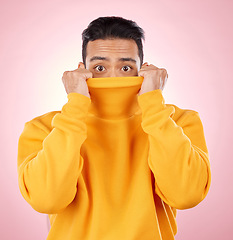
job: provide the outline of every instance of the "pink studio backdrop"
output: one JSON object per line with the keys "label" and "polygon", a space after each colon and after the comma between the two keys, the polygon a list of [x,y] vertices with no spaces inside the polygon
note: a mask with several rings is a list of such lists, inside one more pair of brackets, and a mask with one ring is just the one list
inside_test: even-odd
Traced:
{"label": "pink studio backdrop", "polygon": [[17,179],[17,146],[19,136],[23,129],[24,123],[41,114],[54,110],[60,110],[67,100],[65,91],[62,84],[61,78],[64,71],[76,69],[81,58],[81,33],[90,21],[100,16],[110,16],[115,15],[134,20],[145,30],[146,38],[144,46],[145,60],[158,67],[167,69],[169,77],[163,93],[166,103],[172,103],[182,108],[197,110],[202,118],[207,145],[209,150],[212,172],[212,184],[208,195],[204,201],[194,208],[187,210],[178,211],[177,219],[178,223],[178,233],[175,239],[182,240],[207,240],[232,239],[233,232],[232,223],[233,208],[232,203],[233,193],[232,132],[233,105],[231,96],[233,84],[232,61],[233,45],[232,14],[233,6],[232,1],[189,0],[165,1],[140,0],[129,1],[119,0],[114,3],[109,1],[86,1],[64,0],[40,1],[12,0],[2,2],[0,11],[1,29],[0,47],[1,89],[0,100],[1,104],[0,185],[1,190],[0,207],[0,239],[5,240],[41,240],[46,238],[48,232],[46,220],[46,215],[37,212],[24,200],[19,191]]}

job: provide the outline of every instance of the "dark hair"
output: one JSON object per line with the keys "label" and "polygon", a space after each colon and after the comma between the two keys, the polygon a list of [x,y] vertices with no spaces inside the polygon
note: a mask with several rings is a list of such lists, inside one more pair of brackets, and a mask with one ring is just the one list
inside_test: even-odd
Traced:
{"label": "dark hair", "polygon": [[143,61],[143,53],[142,38],[145,42],[144,30],[137,25],[134,21],[125,19],[121,17],[112,16],[110,17],[100,17],[92,21],[88,26],[82,33],[82,41],[83,39],[82,48],[82,54],[83,62],[86,68],[86,51],[87,45],[89,41],[93,41],[99,39],[118,39],[116,38],[125,39],[131,39],[135,41],[138,47],[138,52],[140,60],[140,65],[142,65]]}

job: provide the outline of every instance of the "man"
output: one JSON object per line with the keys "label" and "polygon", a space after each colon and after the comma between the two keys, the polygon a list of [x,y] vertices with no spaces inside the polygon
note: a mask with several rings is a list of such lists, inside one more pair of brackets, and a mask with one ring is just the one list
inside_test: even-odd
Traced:
{"label": "man", "polygon": [[27,122],[19,140],[18,163],[19,185],[21,193],[26,200],[36,211],[48,214],[51,226],[47,240],[67,239],[98,240],[106,239],[147,240],[157,239],[172,240],[177,232],[176,221],[176,209],[185,209],[193,207],[204,199],[210,187],[210,169],[208,152],[205,141],[202,124],[198,112],[191,110],[183,110],[172,104],[165,104],[162,93],[167,77],[166,70],[147,63],[143,63],[142,39],[144,39],[144,32],[135,22],[118,17],[100,17],[89,24],[88,28],[83,31],[83,62],[79,62],[78,69],[64,72],[62,79],[68,96],[68,101],[63,107],[61,111],[51,112]]}

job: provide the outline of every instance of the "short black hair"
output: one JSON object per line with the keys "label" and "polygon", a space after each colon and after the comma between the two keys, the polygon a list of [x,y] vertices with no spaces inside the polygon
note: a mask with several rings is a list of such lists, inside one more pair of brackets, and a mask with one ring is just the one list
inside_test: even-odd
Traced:
{"label": "short black hair", "polygon": [[83,62],[86,68],[86,51],[87,45],[89,41],[93,41],[99,39],[118,39],[116,38],[125,39],[131,39],[135,41],[138,47],[138,52],[140,60],[140,66],[142,66],[143,60],[143,51],[142,38],[145,42],[145,35],[144,30],[137,25],[135,21],[125,19],[121,17],[113,16],[109,16],[105,17],[100,17],[92,21],[88,26],[82,33],[82,41],[83,39],[82,48],[82,56]]}

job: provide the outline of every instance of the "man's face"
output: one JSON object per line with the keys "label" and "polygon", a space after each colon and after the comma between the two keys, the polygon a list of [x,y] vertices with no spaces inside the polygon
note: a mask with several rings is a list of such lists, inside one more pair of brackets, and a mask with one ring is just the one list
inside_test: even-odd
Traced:
{"label": "man's face", "polygon": [[140,69],[140,59],[138,53],[138,49],[137,45],[134,40],[122,39],[105,39],[107,40],[100,39],[88,42],[86,51],[86,69],[92,72],[94,78],[115,77],[119,77],[138,76],[138,72]]}

